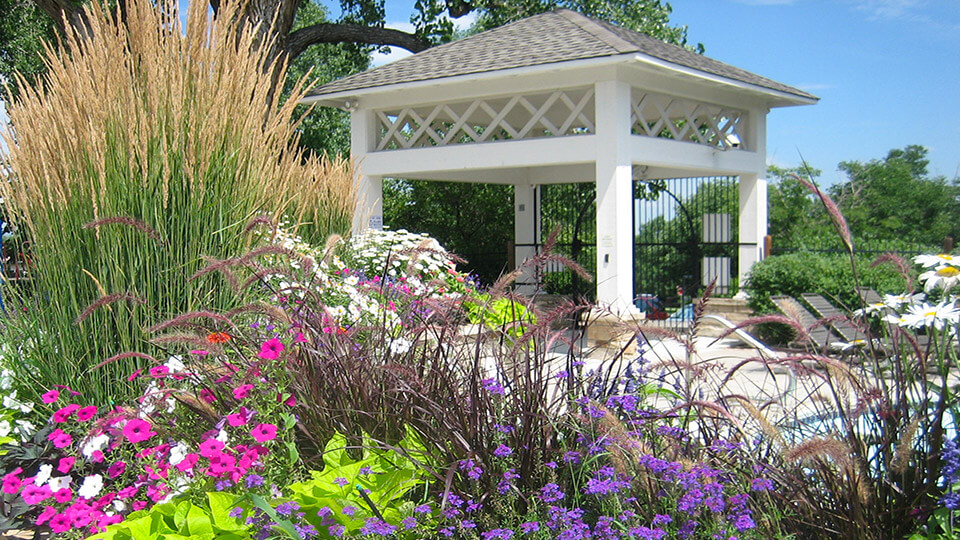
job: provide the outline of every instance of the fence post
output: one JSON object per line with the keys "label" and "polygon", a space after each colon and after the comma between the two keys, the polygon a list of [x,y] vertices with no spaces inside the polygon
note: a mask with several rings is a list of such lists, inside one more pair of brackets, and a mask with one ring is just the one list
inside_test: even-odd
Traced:
{"label": "fence post", "polygon": [[943,240],[943,253],[948,254],[952,252],[954,248],[954,238],[951,236],[946,236]]}
{"label": "fence post", "polygon": [[772,236],[767,234],[764,238],[763,247],[763,251],[761,255],[761,259],[764,259],[770,256],[772,248]]}

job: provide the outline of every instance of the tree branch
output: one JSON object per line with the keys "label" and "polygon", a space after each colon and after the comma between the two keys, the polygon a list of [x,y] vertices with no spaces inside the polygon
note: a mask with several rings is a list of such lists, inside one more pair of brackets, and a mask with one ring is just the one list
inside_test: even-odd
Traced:
{"label": "tree branch", "polygon": [[322,43],[357,43],[382,46],[396,46],[414,53],[422,51],[430,47],[430,43],[413,34],[391,29],[344,23],[323,23],[299,29],[287,36],[285,50],[291,60],[297,57],[310,45]]}

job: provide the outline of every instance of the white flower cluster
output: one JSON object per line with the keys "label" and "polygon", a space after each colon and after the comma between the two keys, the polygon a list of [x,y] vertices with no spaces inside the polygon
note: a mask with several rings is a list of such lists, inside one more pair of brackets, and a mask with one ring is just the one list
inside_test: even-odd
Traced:
{"label": "white flower cluster", "polygon": [[13,387],[15,373],[7,369],[1,369],[0,374],[0,392],[2,392],[2,410],[0,410],[0,443],[8,443],[25,442],[36,432],[36,426],[28,420],[16,418],[21,414],[27,414],[32,412],[34,408],[34,402],[25,402],[17,398],[17,392]]}

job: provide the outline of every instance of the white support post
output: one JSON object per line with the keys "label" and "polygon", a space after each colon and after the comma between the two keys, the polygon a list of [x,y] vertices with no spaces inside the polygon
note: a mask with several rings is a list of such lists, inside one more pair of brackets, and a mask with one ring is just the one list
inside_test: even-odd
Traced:
{"label": "white support post", "polygon": [[[515,260],[518,267],[522,267],[523,263],[536,255],[537,228],[539,207],[537,199],[537,189],[528,181],[521,181],[514,184],[515,237]],[[537,287],[535,269],[530,267],[525,267],[522,274],[516,281],[518,294],[531,295],[535,294]]]}
{"label": "white support post", "polygon": [[739,242],[738,279],[739,286],[743,287],[745,280],[753,265],[769,254],[763,253],[764,239],[767,234],[768,217],[767,212],[767,189],[765,164],[766,156],[766,119],[767,109],[750,110],[747,117],[745,138],[743,142],[749,150],[756,152],[763,160],[756,174],[742,174],[739,178]]}
{"label": "white support post", "polygon": [[365,175],[363,171],[364,159],[369,153],[375,150],[378,129],[374,112],[368,109],[359,109],[351,112],[351,156],[356,167],[357,204],[354,216],[352,229],[354,234],[359,234],[368,229],[382,229],[383,225],[382,177],[378,176]]}
{"label": "white support post", "polygon": [[597,301],[600,306],[608,307],[618,314],[636,311],[632,303],[633,295],[633,216],[631,140],[631,86],[625,82],[613,80],[596,83],[596,121],[597,134],[596,161],[597,203]]}

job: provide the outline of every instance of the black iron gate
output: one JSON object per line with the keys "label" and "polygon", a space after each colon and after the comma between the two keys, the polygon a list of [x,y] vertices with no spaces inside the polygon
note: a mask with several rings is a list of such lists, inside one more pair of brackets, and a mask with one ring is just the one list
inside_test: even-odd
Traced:
{"label": "black iron gate", "polygon": [[698,294],[708,282],[716,277],[717,287],[714,294],[724,295],[736,292],[737,282],[739,195],[737,177],[699,177],[648,181],[640,180],[634,182],[634,225],[635,229],[634,258],[634,292],[636,297],[655,296],[669,306],[679,306]]}
{"label": "black iron gate", "polygon": [[[540,211],[539,244],[544,243],[552,232],[557,231],[557,240],[555,251],[578,263],[593,277],[596,273],[596,187],[594,182],[585,183],[540,185],[539,189]],[[595,299],[595,284],[584,280],[559,263],[551,263],[539,278],[546,291],[553,294],[566,294]]]}

